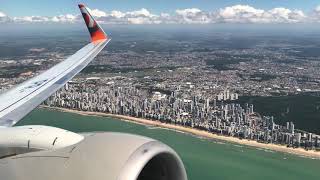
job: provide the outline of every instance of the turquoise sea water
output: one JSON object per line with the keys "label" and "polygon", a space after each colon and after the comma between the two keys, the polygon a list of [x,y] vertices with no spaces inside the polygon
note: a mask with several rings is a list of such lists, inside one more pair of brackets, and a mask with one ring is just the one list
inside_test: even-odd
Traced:
{"label": "turquoise sea water", "polygon": [[24,125],[30,124],[41,125],[48,125],[62,128],[77,132],[104,131],[109,131],[131,133],[150,137],[161,141],[167,144],[177,151],[181,157],[186,167],[188,176],[190,180],[212,180],[217,179],[222,180],[250,180],[248,179],[273,180],[300,180],[302,179],[307,180],[312,179],[316,180],[320,179],[320,160],[316,160],[283,153],[276,152],[224,142],[205,139],[182,133],[170,130],[147,126],[122,121],[106,117],[84,116],[76,114],[60,112],[44,109],[40,109],[33,112],[17,124]]}

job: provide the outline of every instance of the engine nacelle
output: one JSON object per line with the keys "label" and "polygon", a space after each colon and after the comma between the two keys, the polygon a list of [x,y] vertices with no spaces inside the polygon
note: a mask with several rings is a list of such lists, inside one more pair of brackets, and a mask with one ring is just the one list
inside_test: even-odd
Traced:
{"label": "engine nacelle", "polygon": [[81,180],[143,180],[147,179],[158,180],[187,180],[186,172],[183,164],[176,152],[166,145],[158,141],[148,138],[140,136],[120,133],[95,133],[84,137],[80,142],[70,146],[58,149],[33,152],[5,158],[0,160],[0,169],[1,179],[12,180],[68,180],[72,179]]}
{"label": "engine nacelle", "polygon": [[47,126],[33,125],[26,126],[22,126],[2,128],[0,130],[0,158],[16,155],[24,153],[42,150],[46,150],[57,149],[75,144],[82,140],[83,140],[83,136],[79,134],[59,128]]}

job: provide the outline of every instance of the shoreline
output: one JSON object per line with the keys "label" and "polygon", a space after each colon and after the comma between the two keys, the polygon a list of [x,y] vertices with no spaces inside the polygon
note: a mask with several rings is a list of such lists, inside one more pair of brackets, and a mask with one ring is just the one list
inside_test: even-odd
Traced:
{"label": "shoreline", "polygon": [[178,125],[168,124],[141,118],[132,117],[123,115],[112,114],[99,112],[91,112],[75,110],[63,108],[55,107],[41,106],[41,108],[48,109],[57,110],[63,112],[73,113],[81,115],[90,116],[95,116],[110,117],[118,119],[122,121],[125,121],[144,125],[148,125],[155,126],[163,128],[167,128],[171,130],[181,131],[189,134],[203,137],[211,139],[220,140],[224,141],[253,147],[266,149],[286,153],[313,158],[320,159],[320,153],[313,150],[306,150],[302,148],[289,148],[285,146],[276,144],[266,144],[257,142],[257,141],[245,139],[240,139],[235,137],[219,135],[208,132],[203,130],[195,129]]}

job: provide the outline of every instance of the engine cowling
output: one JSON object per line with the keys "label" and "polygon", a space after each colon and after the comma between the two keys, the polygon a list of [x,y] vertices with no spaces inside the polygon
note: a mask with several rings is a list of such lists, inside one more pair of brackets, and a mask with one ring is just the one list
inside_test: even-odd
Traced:
{"label": "engine cowling", "polygon": [[72,179],[83,180],[143,180],[147,179],[158,180],[183,180],[187,179],[186,171],[182,162],[176,152],[166,145],[158,141],[144,137],[135,135],[119,133],[95,133],[86,136],[83,140],[73,145],[58,149],[27,153],[7,158],[0,160],[0,170],[1,178],[8,180],[41,180],[45,179],[50,180],[68,180]]}
{"label": "engine cowling", "polygon": [[57,149],[75,144],[79,142],[84,138],[82,135],[66,130],[59,128],[47,126],[35,125],[28,125],[26,126],[22,126],[2,128],[0,130],[0,159],[4,157],[12,156],[25,153],[42,150],[46,150]]}

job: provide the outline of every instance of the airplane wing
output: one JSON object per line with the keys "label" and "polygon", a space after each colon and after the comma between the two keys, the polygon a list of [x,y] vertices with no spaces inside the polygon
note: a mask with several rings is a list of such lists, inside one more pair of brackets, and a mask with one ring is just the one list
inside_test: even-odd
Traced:
{"label": "airplane wing", "polygon": [[65,60],[37,76],[5,92],[0,95],[0,126],[12,126],[25,116],[63,86],[78,73],[90,63],[93,59],[106,45],[111,40],[90,14],[86,7],[82,4],[79,4],[79,7],[91,37],[91,43],[90,43]]}

